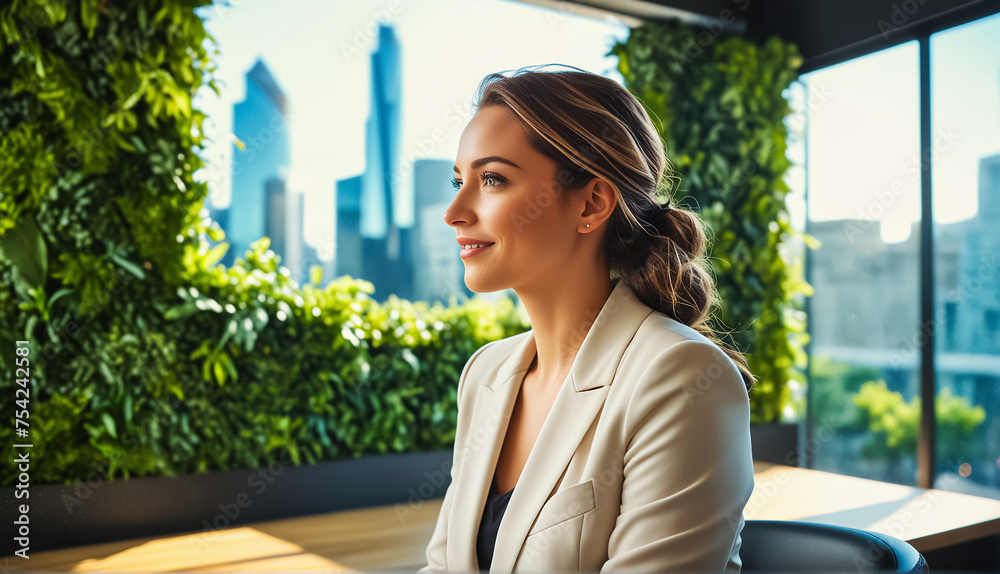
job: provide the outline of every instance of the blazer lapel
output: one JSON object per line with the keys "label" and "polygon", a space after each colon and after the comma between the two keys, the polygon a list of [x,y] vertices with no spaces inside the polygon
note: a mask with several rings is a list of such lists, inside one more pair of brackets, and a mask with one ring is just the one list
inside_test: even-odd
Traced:
{"label": "blazer lapel", "polygon": [[496,465],[523,375],[528,369],[535,356],[535,347],[532,330],[519,335],[523,339],[500,367],[495,378],[479,381],[482,386],[478,391],[468,432],[461,447],[463,460],[460,479],[454,484],[456,490],[452,513],[452,520],[449,524],[447,552],[449,568],[469,571],[479,571],[475,551],[479,525],[492,482],[492,475]]}
{"label": "blazer lapel", "polygon": [[[523,468],[498,530],[492,571],[511,571],[530,528],[602,407],[622,357],[638,328],[652,310],[640,302],[624,282],[618,281],[607,301],[587,333],[570,370],[555,399]],[[471,424],[462,446],[463,465],[461,478],[457,481],[452,520],[449,524],[447,550],[449,567],[473,571],[478,570],[475,551],[478,529],[514,404],[525,374],[536,354],[533,330],[517,336],[523,338],[500,367],[494,379],[483,379],[474,405]]]}

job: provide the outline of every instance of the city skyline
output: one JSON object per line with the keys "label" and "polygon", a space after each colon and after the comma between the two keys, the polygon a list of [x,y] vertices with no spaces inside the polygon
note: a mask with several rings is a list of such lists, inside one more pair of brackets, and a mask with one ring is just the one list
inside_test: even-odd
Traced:
{"label": "city skyline", "polygon": [[[232,198],[224,171],[230,163],[231,108],[244,97],[242,78],[259,56],[267,64],[288,96],[291,169],[286,183],[289,194],[305,193],[305,241],[329,259],[336,231],[326,215],[334,212],[336,182],[366,171],[364,147],[365,118],[370,117],[370,55],[378,42],[377,25],[388,22],[396,30],[402,49],[402,132],[399,164],[395,169],[403,181],[399,189],[412,189],[413,167],[417,159],[455,159],[459,137],[471,115],[472,97],[481,79],[489,73],[545,63],[567,64],[621,79],[614,67],[618,60],[604,56],[613,42],[612,33],[623,39],[627,36],[627,26],[514,2],[479,0],[471,2],[409,2],[393,11],[390,5],[367,3],[336,7],[311,1],[295,12],[279,11],[277,6],[242,4],[236,8],[204,10],[206,26],[219,43],[220,98],[208,89],[198,93],[197,105],[209,115],[204,127],[214,143],[204,150],[212,208],[226,209]],[[526,38],[539,38],[535,43],[509,42],[510,33],[487,28],[473,35],[449,41],[446,34],[428,34],[428,30],[446,31],[443,24],[467,30],[498,19],[516,22]],[[415,216],[412,198],[396,195],[397,223],[402,227],[412,227]],[[452,57],[463,53],[471,55],[442,73],[439,64],[442,53]],[[503,50],[476,50],[475,42],[495,46],[509,41]],[[330,54],[323,58],[302,58],[306,54]],[[443,130],[444,138],[431,137],[435,130]]]}

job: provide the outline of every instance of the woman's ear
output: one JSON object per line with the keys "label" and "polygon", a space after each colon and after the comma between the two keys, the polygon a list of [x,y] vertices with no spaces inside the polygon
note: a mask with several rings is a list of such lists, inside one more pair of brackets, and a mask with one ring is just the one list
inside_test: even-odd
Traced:
{"label": "woman's ear", "polygon": [[595,176],[581,191],[580,196],[583,202],[581,214],[581,219],[590,224],[589,229],[595,229],[609,219],[617,206],[618,200],[616,189],[610,182]]}

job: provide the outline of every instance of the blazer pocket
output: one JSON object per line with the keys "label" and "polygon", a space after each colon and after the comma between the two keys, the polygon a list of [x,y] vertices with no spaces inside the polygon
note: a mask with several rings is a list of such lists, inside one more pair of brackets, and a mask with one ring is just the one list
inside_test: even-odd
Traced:
{"label": "blazer pocket", "polygon": [[586,513],[596,508],[596,499],[592,479],[557,492],[548,499],[541,509],[532,527],[528,532],[528,536],[558,524]]}

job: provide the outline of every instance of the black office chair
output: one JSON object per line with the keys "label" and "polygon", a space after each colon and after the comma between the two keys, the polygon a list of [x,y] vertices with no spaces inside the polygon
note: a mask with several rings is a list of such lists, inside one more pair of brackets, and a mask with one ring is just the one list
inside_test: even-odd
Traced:
{"label": "black office chair", "polygon": [[907,542],[891,536],[859,529],[815,523],[789,521],[747,520],[743,529],[740,553],[743,574],[756,574],[835,572],[919,574],[929,572],[929,567],[923,556]]}

